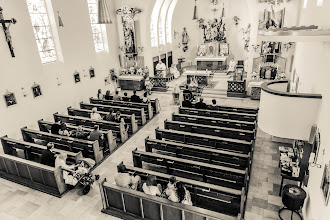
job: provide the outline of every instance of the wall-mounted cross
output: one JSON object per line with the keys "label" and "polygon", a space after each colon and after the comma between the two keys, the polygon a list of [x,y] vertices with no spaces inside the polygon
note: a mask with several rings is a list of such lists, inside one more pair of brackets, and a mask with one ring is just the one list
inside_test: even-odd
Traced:
{"label": "wall-mounted cross", "polygon": [[[10,36],[9,28],[11,24],[15,24],[16,23],[16,19],[12,18],[11,20],[5,20],[2,13],[3,10],[0,6],[0,23],[2,24],[2,28],[4,32],[7,43],[12,57],[15,57],[14,50],[12,49],[14,49],[12,45],[11,34]],[[9,24],[8,26],[5,24]]]}

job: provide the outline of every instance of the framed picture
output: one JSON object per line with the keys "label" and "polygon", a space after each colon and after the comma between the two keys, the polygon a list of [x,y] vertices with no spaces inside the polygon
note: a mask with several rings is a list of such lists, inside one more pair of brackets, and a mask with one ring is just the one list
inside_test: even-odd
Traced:
{"label": "framed picture", "polygon": [[74,74],[74,79],[75,83],[81,82],[80,81],[80,77],[79,72],[76,71]]}
{"label": "framed picture", "polygon": [[324,199],[325,205],[327,205],[329,200],[330,189],[329,187],[330,185],[329,164],[326,164],[324,168],[323,176],[321,182],[321,186],[320,186],[323,199]]}
{"label": "framed picture", "polygon": [[266,54],[281,53],[281,46],[282,46],[281,42],[274,42],[266,41],[262,41],[261,52],[261,54]]}
{"label": "framed picture", "polygon": [[32,88],[32,90],[34,97],[35,98],[42,95],[41,88],[40,90],[40,85],[39,85],[35,83],[34,83],[31,88]]}
{"label": "framed picture", "polygon": [[90,78],[94,78],[95,76],[95,71],[93,67],[90,67],[89,71],[90,77]]}
{"label": "framed picture", "polygon": [[14,93],[7,91],[4,95],[4,97],[7,107],[17,104],[17,103]]}
{"label": "framed picture", "polygon": [[261,30],[266,31],[270,29],[277,28],[282,28],[283,26],[284,21],[285,9],[279,10],[281,11],[275,11],[272,7],[272,11],[269,11],[265,9],[264,12],[260,12],[259,15],[259,25],[258,30]]}

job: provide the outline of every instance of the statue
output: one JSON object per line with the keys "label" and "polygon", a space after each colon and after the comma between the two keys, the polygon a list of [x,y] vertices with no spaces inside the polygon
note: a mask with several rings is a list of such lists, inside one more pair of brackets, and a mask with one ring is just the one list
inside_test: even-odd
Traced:
{"label": "statue", "polygon": [[229,66],[227,74],[228,74],[235,71],[236,64],[234,58],[232,58],[229,63]]}
{"label": "statue", "polygon": [[188,43],[190,39],[189,40],[189,36],[187,32],[185,26],[182,34],[182,40],[183,50],[185,53],[188,49]]}

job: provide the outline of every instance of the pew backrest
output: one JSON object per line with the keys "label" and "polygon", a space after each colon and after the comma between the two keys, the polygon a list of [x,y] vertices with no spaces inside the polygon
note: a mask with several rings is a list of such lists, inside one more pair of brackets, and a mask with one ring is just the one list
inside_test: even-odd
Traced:
{"label": "pew backrest", "polygon": [[[203,219],[210,220],[214,219],[225,220],[235,220],[240,219],[240,214],[237,216],[230,216],[207,210],[198,207],[186,205],[181,203],[174,203],[164,198],[148,195],[142,192],[128,189],[104,182],[102,182],[100,186],[101,195],[103,206],[102,212],[124,218],[128,220],[143,219],[172,220],[181,220],[183,215],[187,219]],[[120,213],[118,216],[118,210]]]}
{"label": "pew backrest", "polygon": [[57,197],[61,197],[67,190],[67,186],[64,182],[63,177],[62,170],[20,158],[13,156],[4,154],[0,154],[0,175],[1,177],[12,181],[49,194]]}

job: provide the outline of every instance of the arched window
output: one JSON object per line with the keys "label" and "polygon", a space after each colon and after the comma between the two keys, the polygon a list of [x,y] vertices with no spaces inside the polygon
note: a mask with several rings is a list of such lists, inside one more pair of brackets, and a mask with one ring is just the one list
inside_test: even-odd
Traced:
{"label": "arched window", "polygon": [[166,41],[168,44],[172,43],[172,19],[175,7],[178,1],[179,0],[172,0],[172,1],[169,7],[166,18]]}
{"label": "arched window", "polygon": [[57,60],[57,55],[53,38],[50,25],[49,19],[46,6],[44,0],[26,0],[34,32],[40,57],[42,63],[46,63],[53,62]]}
{"label": "arched window", "polygon": [[158,27],[159,31],[159,45],[165,45],[166,37],[167,34],[166,31],[165,27],[166,19],[167,12],[171,2],[173,1],[171,0],[165,0],[161,8],[161,9],[159,17]]}
{"label": "arched window", "polygon": [[154,6],[151,16],[150,28],[151,46],[153,47],[157,47],[158,45],[158,29],[159,15],[160,9],[164,1],[165,0],[157,0]]}
{"label": "arched window", "polygon": [[88,6],[91,24],[93,37],[94,41],[95,50],[96,52],[100,52],[105,50],[104,47],[103,37],[101,24],[98,24],[98,13],[97,0],[87,0],[88,2]]}

